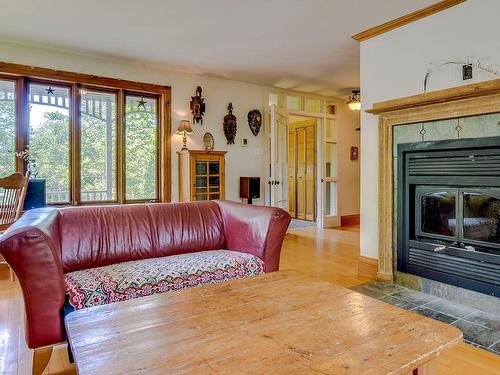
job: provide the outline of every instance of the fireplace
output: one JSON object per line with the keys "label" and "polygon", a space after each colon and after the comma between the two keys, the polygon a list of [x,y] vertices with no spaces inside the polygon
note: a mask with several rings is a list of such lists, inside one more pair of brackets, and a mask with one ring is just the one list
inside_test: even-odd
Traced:
{"label": "fireplace", "polygon": [[500,137],[479,138],[399,144],[397,151],[398,168],[397,183],[397,270],[495,296],[500,296]]}

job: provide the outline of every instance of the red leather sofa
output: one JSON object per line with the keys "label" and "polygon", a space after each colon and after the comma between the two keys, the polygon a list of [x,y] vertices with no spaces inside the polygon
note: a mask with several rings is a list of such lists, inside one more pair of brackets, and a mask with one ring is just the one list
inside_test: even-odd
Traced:
{"label": "red leather sofa", "polygon": [[290,220],[290,215],[281,209],[247,205],[226,201],[205,201],[184,203],[36,209],[29,211],[0,237],[0,252],[16,273],[22,288],[26,313],[26,342],[31,349],[63,342],[65,338],[63,323],[64,311],[134,298],[146,295],[249,276],[278,270],[282,242]]}

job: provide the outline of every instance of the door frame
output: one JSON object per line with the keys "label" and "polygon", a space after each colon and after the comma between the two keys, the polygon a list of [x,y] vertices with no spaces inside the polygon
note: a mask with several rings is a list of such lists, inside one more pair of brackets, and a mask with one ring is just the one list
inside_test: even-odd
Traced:
{"label": "door frame", "polygon": [[[328,227],[340,226],[340,203],[338,199],[339,194],[339,185],[337,182],[336,196],[336,216],[333,216],[326,220],[324,214],[324,197],[326,193],[325,175],[325,171],[323,167],[325,147],[324,146],[326,141],[325,136],[325,125],[327,119],[336,120],[336,115],[321,113],[287,109],[272,103],[289,115],[292,115],[315,119],[316,133],[316,205],[315,209],[316,215],[316,226],[321,229],[324,227],[326,221],[329,223]],[[270,202],[271,189],[266,184],[265,195],[265,202]],[[267,153],[267,169],[272,168],[271,149]],[[270,123],[268,134],[270,144],[275,129],[271,129]],[[269,114],[271,113],[270,104],[267,107]],[[337,177],[339,174],[339,164],[337,164]],[[288,123],[286,135],[288,136]],[[286,179],[286,183],[288,186],[288,179]],[[288,146],[288,138],[287,140],[287,148]]]}

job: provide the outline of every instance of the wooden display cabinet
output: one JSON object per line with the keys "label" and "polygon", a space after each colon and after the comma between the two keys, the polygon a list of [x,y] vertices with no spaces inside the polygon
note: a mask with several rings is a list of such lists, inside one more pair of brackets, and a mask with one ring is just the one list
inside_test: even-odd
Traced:
{"label": "wooden display cabinet", "polygon": [[179,201],[193,201],[200,200],[225,199],[225,157],[226,151],[183,150],[178,152],[179,158]]}

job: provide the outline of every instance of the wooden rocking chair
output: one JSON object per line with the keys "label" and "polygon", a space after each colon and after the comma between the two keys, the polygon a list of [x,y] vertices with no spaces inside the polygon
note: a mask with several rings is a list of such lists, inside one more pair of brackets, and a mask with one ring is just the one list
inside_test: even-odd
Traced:
{"label": "wooden rocking chair", "polygon": [[[12,225],[21,215],[28,184],[30,172],[26,172],[25,176],[20,173],[16,173],[4,178],[0,178],[0,234]],[[15,281],[14,273],[9,266],[10,280]],[[0,256],[0,264],[6,264],[5,260]]]}

